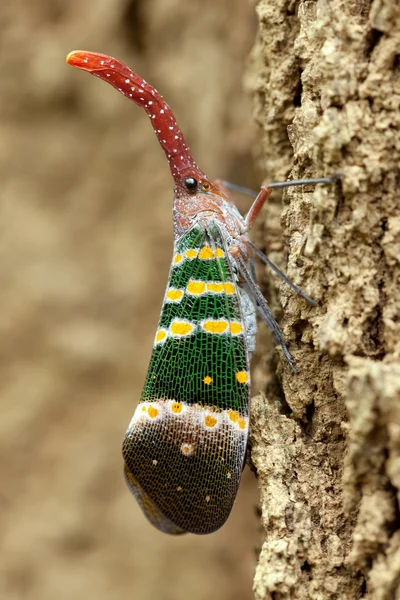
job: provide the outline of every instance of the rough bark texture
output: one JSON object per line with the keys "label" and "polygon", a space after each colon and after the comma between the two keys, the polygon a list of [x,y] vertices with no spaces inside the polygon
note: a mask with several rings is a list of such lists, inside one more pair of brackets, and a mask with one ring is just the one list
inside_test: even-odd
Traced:
{"label": "rough bark texture", "polygon": [[[278,263],[282,248],[288,248],[288,275],[320,304],[312,308],[280,284],[280,300],[284,307],[283,328],[299,371],[296,376],[279,360],[276,378],[270,363],[263,381],[266,393],[253,401],[252,436],[252,460],[258,471],[265,537],[254,581],[255,599],[400,599],[400,526],[399,513],[400,471],[400,219],[398,190],[400,182],[400,10],[397,0],[307,1],[263,0],[258,4],[259,36],[253,54],[249,83],[256,97],[255,115],[263,134],[262,168],[267,167],[268,180],[317,176],[343,171],[343,181],[329,188],[290,189],[284,196],[282,213],[277,202],[267,207],[265,223],[257,239]],[[260,359],[256,379],[261,382],[266,363]],[[278,307],[272,285],[268,286],[274,308]]]}
{"label": "rough bark texture", "polygon": [[172,107],[199,165],[209,174],[252,185],[247,176],[252,160],[251,101],[245,97],[241,83],[245,60],[253,44],[256,27],[254,8],[242,0],[4,0],[0,1],[0,299],[0,403],[0,600],[203,600],[217,596],[219,600],[250,600],[259,524],[253,508],[259,496],[254,475],[245,473],[235,509],[225,527],[212,536],[183,536],[178,539],[161,534],[149,525],[123,482],[120,444],[143,386],[168,273],[172,247],[172,181],[167,162],[145,113],[95,78],[66,66],[66,52],[79,48],[107,52],[127,62],[160,90]]}

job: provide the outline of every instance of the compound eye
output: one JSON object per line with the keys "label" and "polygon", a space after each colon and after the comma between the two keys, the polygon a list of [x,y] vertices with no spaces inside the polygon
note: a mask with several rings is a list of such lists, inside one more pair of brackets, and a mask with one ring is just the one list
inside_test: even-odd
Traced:
{"label": "compound eye", "polygon": [[192,177],[189,177],[184,180],[184,183],[186,187],[189,191],[193,191],[197,190],[198,183],[196,179]]}

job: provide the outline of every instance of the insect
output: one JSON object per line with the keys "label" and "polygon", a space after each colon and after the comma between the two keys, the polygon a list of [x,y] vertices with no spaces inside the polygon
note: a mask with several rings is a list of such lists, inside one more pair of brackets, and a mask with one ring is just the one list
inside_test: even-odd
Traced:
{"label": "insect", "polygon": [[221,527],[229,516],[236,496],[245,458],[249,424],[250,386],[250,359],[255,347],[256,313],[264,320],[276,338],[291,368],[296,369],[281,332],[255,280],[253,261],[255,255],[276,270],[294,290],[310,302],[314,302],[286,278],[248,238],[248,233],[273,188],[308,183],[331,183],[335,177],[277,183],[261,189],[245,217],[240,214],[224,186],[210,180],[196,165],[171,110],[159,93],[139,76],[114,58],[101,54],[75,50],[68,55],[67,62],[102,79],[145,109],[168,160],[174,183],[173,223],[174,229],[174,252],[159,323],[143,392],[123,441],[124,472],[127,483],[149,521],[161,531],[172,534],[190,533],[208,534]]}

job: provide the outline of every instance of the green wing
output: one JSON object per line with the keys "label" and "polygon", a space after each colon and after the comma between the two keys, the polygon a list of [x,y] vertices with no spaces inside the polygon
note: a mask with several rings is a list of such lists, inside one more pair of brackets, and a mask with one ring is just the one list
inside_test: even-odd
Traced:
{"label": "green wing", "polygon": [[245,337],[245,324],[242,317],[240,299],[225,242],[217,226],[212,236],[197,225],[176,242],[169,279],[146,381],[140,402],[126,434],[123,449],[127,470],[131,474],[130,487],[138,499],[132,479],[167,521],[181,530],[196,533],[207,533],[219,528],[228,516],[235,498],[244,461],[248,429],[249,387],[249,361]]}

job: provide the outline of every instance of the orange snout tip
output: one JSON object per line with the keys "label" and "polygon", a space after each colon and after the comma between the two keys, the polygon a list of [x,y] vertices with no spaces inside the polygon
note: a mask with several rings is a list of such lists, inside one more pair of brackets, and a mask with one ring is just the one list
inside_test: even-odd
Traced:
{"label": "orange snout tip", "polygon": [[74,50],[74,51],[69,52],[67,56],[66,57],[66,63],[67,63],[73,66],[77,66],[80,65],[83,60],[85,54],[87,54],[83,51],[78,50]]}
{"label": "orange snout tip", "polygon": [[97,53],[86,51],[79,50],[75,50],[68,53],[66,60],[67,64],[76,67],[89,71],[102,68],[105,62],[110,60],[109,56]]}

